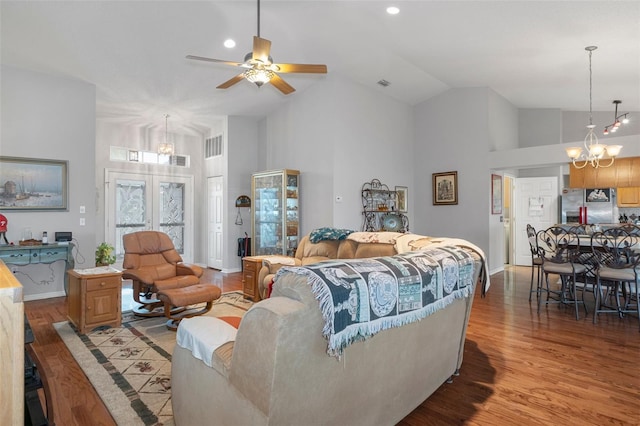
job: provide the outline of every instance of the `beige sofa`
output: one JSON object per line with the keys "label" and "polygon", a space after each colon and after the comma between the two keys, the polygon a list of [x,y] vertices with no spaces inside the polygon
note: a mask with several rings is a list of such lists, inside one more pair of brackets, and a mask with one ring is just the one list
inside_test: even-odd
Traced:
{"label": "beige sofa", "polygon": [[[391,256],[397,254],[396,243],[397,239],[407,235],[394,232],[358,232],[343,240],[323,240],[312,244],[309,234],[305,236],[300,241],[294,258],[284,259],[280,256],[267,257],[263,259],[262,265],[258,277],[258,288],[261,299],[267,299],[269,286],[277,271],[283,266],[303,266],[331,259],[346,259],[367,258],[383,256]],[[412,234],[413,238],[418,239],[424,237]]]}
{"label": "beige sofa", "polygon": [[[253,305],[243,318],[234,339],[214,349],[208,365],[193,356],[190,349],[176,345],[172,357],[172,406],[176,426],[186,426],[200,424],[237,425],[392,425],[404,418],[440,386],[459,370],[462,360],[466,330],[475,291],[475,283],[468,287],[468,293],[419,321],[381,331],[372,337],[348,345],[339,358],[327,354],[327,340],[322,334],[325,321],[306,276],[293,268],[287,268],[278,275],[271,297]],[[482,261],[475,255],[472,282],[477,283]],[[195,333],[195,340],[211,335],[211,327]]]}

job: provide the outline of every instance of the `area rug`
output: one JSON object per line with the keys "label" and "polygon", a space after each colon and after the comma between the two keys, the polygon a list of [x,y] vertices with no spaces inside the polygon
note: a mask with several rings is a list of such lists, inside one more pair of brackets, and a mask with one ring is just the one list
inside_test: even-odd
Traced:
{"label": "area rug", "polygon": [[[175,333],[166,328],[166,318],[162,317],[140,319],[129,312],[124,312],[122,326],[115,328],[108,327],[100,328],[86,334],[79,334],[74,326],[66,321],[52,324],[96,390],[118,425],[174,425],[171,403],[171,354],[175,345]],[[245,300],[241,292],[224,293],[215,303],[212,309],[207,315],[216,317],[227,316],[243,316],[253,303]]]}

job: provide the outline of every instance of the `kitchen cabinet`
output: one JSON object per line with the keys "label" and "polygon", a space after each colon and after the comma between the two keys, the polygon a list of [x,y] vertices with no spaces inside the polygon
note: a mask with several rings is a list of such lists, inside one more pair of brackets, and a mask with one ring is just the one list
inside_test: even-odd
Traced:
{"label": "kitchen cabinet", "polygon": [[617,189],[617,203],[618,207],[640,207],[640,187],[622,187]]}
{"label": "kitchen cabinet", "polygon": [[121,272],[117,271],[101,273],[81,273],[74,270],[68,271],[69,279],[68,310],[68,318],[82,334],[99,326],[106,326],[116,327],[121,325],[121,295],[122,287]]}
{"label": "kitchen cabinet", "polygon": [[252,227],[251,254],[255,256],[264,255],[283,255],[294,256],[299,240],[299,224],[300,172],[296,170],[284,169],[257,173],[252,175],[252,191],[254,203],[254,208],[252,214]]}
{"label": "kitchen cabinet", "polygon": [[612,166],[595,168],[588,164],[586,167],[579,169],[570,164],[569,171],[569,184],[570,188],[604,188],[609,187],[613,188],[632,187],[640,187],[640,157],[628,157],[626,158],[617,158]]}

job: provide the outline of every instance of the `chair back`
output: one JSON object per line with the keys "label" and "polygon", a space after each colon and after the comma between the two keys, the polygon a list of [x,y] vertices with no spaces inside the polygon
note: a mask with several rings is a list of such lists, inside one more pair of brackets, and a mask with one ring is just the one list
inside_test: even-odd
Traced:
{"label": "chair back", "polygon": [[591,248],[598,261],[601,266],[614,269],[635,269],[640,264],[640,234],[634,233],[634,229],[620,227],[608,229],[604,231],[594,233],[591,238]]}
{"label": "chair back", "polygon": [[528,224],[527,225],[526,229],[527,231],[527,235],[530,247],[532,258],[538,257],[539,255],[539,249],[538,245],[537,236],[535,229],[532,225]]}
{"label": "chair back", "polygon": [[176,264],[182,261],[181,255],[177,252],[171,240],[167,234],[157,231],[141,231],[123,235],[123,244],[125,252],[123,262],[123,268],[128,269],[132,269],[153,268],[156,272],[154,275],[158,278],[164,278],[171,277],[176,275]]}
{"label": "chair back", "polygon": [[574,262],[579,252],[579,241],[578,234],[574,231],[565,229],[556,225],[545,230],[539,231],[537,235],[537,241],[540,255],[544,262],[549,262],[558,264]]}

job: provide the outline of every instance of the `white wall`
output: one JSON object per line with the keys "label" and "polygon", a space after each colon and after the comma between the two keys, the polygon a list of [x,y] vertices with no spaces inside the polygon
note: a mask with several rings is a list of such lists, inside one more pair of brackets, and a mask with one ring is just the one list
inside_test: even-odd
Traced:
{"label": "white wall", "polygon": [[[286,105],[268,116],[264,124],[266,135],[264,155],[266,162],[259,161],[264,170],[286,168],[301,170],[301,231],[303,235],[318,227],[331,226],[360,230],[362,223],[361,187],[364,183],[376,178],[393,188],[397,185],[409,186],[410,227],[414,229],[413,186],[413,133],[411,107],[395,101],[384,95],[346,81],[331,73],[322,84],[315,85],[304,92],[298,93]],[[336,203],[334,198],[339,195],[344,199],[341,203]]]}
{"label": "white wall", "polygon": [[[76,257],[76,267],[94,267],[94,251],[97,243],[95,230],[97,226],[95,214],[96,199],[94,175],[95,161],[95,85],[80,81],[21,69],[4,65],[0,69],[1,100],[0,133],[0,155],[7,156],[62,160],[68,160],[68,211],[34,212],[22,212],[2,211],[8,219],[7,238],[17,244],[21,236],[22,227],[30,227],[35,238],[40,238],[42,231],[47,231],[53,241],[54,231],[71,231],[78,244],[78,253]],[[86,214],[80,215],[79,210],[80,205],[86,206]],[[79,226],[80,217],[85,217],[86,226]]]}
{"label": "white wall", "polygon": [[251,174],[257,171],[258,161],[256,146],[258,142],[258,120],[252,117],[229,116],[228,121],[228,138],[227,155],[230,163],[225,180],[226,199],[225,240],[225,257],[223,263],[223,272],[241,271],[241,258],[237,256],[237,239],[245,236],[245,232],[251,237],[251,216],[254,200],[252,199],[252,208],[240,208],[243,221],[243,225],[236,225],[235,221],[238,210],[235,206],[235,201],[239,195],[246,195],[252,198],[251,190]]}
{"label": "white wall", "polygon": [[[420,234],[464,238],[476,244],[488,254],[490,243],[489,221],[490,203],[490,171],[486,161],[490,143],[488,119],[489,115],[488,88],[471,88],[450,90],[415,107],[414,114],[416,140],[414,154],[415,186],[414,197],[418,217],[414,231]],[[432,173],[458,171],[458,205],[435,206],[432,203]]]}

